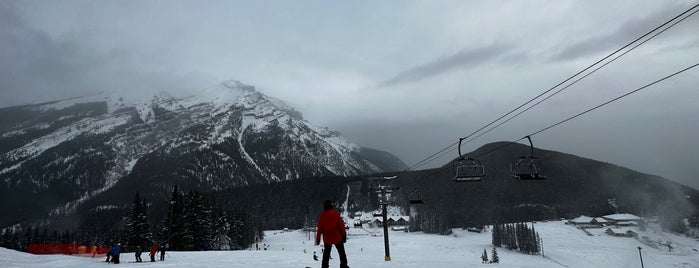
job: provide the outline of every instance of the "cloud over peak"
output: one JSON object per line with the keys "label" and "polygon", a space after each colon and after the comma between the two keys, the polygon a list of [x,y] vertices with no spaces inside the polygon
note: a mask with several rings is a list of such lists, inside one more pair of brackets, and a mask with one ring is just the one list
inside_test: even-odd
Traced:
{"label": "cloud over peak", "polygon": [[488,62],[494,59],[502,56],[512,50],[514,46],[507,44],[494,44],[472,48],[466,48],[450,56],[419,65],[400,72],[392,78],[385,81],[380,84],[382,86],[389,86],[417,81],[429,78],[453,71],[473,68],[477,66]]}

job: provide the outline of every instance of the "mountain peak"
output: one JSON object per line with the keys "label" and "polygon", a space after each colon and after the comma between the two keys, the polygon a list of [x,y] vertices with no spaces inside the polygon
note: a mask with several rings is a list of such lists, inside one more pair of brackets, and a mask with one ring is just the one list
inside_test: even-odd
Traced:
{"label": "mountain peak", "polygon": [[[110,189],[150,180],[156,185],[181,184],[204,188],[221,189],[243,185],[326,175],[353,175],[377,173],[384,171],[373,160],[382,160],[387,157],[361,154],[361,147],[348,141],[337,132],[311,124],[303,119],[300,113],[282,101],[259,92],[252,86],[233,80],[229,80],[185,98],[176,98],[162,93],[132,101],[117,95],[101,95],[0,110],[0,147],[0,180],[9,185],[24,185],[21,190],[0,186],[0,202],[11,200],[10,193],[29,196],[45,194],[52,199],[38,200],[45,204],[36,213],[61,213],[69,211],[81,202]],[[51,185],[60,184],[68,189],[54,197]],[[0,210],[0,214],[10,213],[16,216],[19,211]]]}

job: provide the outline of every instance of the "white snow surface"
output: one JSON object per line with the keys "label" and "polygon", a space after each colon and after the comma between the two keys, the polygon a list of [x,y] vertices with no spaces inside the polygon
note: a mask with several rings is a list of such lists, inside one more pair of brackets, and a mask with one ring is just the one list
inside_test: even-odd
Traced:
{"label": "white snow surface", "polygon": [[[638,247],[642,247],[644,267],[699,267],[699,242],[690,238],[651,230],[639,233],[655,239],[670,240],[675,248],[671,253],[664,247],[655,248],[648,246],[633,238],[612,237],[604,234],[604,229],[593,229],[590,236],[572,226],[566,225],[561,221],[536,223],[535,227],[543,239],[545,256],[524,254],[498,247],[499,264],[482,264],[480,257],[485,248],[489,257],[492,255],[491,232],[473,233],[456,228],[453,235],[445,236],[415,232],[389,231],[391,261],[384,261],[384,246],[381,229],[368,227],[364,229],[351,228],[346,246],[349,265],[355,267],[498,267],[640,267]],[[214,251],[200,252],[169,252],[164,262],[129,263],[135,259],[133,253],[123,253],[121,257],[122,263],[115,267],[254,267],[258,268],[301,267],[320,267],[320,262],[313,261],[313,251],[320,256],[321,246],[314,246],[306,233],[292,230],[288,232],[282,231],[267,231],[263,243],[270,245],[269,250]],[[54,255],[33,255],[0,248],[0,267],[25,267],[29,268],[48,267],[96,267],[107,266],[103,258]],[[331,267],[339,267],[339,258],[333,248]]]}

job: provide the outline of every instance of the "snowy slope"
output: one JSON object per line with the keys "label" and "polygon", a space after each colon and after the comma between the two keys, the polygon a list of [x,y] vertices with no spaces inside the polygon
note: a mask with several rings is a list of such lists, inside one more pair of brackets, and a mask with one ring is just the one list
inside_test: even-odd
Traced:
{"label": "snowy slope", "polygon": [[[595,233],[591,237],[572,226],[565,225],[561,222],[535,223],[536,229],[544,240],[545,258],[540,255],[529,255],[498,248],[500,264],[482,264],[480,258],[484,247],[491,256],[490,233],[471,233],[456,228],[451,236],[389,231],[391,262],[384,262],[384,245],[381,230],[371,228],[367,230],[352,228],[346,245],[349,265],[354,267],[516,267],[641,267],[637,247],[642,246],[644,267],[699,267],[699,242],[689,238],[663,233],[654,233],[674,243],[676,251],[670,252],[663,248],[652,248],[632,238],[617,238]],[[169,252],[164,262],[148,263],[125,263],[133,260],[133,254],[125,253],[122,257],[123,262],[119,267],[256,267],[260,268],[297,267],[319,267],[320,263],[312,260],[314,250],[320,256],[320,246],[313,246],[307,235],[300,231],[267,231],[265,240],[259,243],[271,245],[267,251],[250,251]],[[0,267],[91,267],[103,265],[101,258],[97,259],[67,256],[36,256],[4,249],[0,249]],[[334,251],[330,267],[337,267],[339,258]],[[368,233],[379,233],[374,237]],[[653,235],[652,230],[646,234]]]}

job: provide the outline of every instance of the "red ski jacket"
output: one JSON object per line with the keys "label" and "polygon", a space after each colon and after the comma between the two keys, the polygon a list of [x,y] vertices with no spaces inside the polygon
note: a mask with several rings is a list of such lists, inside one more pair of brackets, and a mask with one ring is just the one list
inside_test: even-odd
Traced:
{"label": "red ski jacket", "polygon": [[154,255],[156,254],[160,247],[160,246],[157,242],[156,244],[150,251],[150,255]]}
{"label": "red ski jacket", "polygon": [[321,233],[322,235],[324,244],[336,244],[341,242],[343,237],[346,237],[346,232],[344,227],[344,223],[340,215],[335,209],[330,209],[323,212],[319,218],[318,223],[318,227],[316,237],[316,241],[320,241]]}

